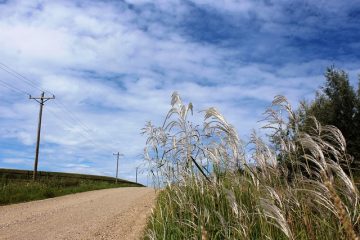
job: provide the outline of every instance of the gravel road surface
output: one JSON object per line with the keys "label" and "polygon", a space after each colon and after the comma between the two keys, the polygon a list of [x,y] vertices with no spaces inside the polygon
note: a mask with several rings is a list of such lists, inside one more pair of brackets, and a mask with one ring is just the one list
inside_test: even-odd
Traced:
{"label": "gravel road surface", "polygon": [[123,240],[140,239],[146,223],[146,219],[149,215],[155,199],[155,190],[148,188],[137,188],[119,188],[102,190],[73,194],[55,198],[25,203],[15,204],[7,206],[0,206],[0,239],[18,240],[19,239],[33,240],[72,239],[114,239]]}

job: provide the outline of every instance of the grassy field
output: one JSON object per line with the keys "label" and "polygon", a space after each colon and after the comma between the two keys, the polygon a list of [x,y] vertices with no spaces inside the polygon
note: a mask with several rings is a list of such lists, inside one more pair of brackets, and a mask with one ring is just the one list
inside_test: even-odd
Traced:
{"label": "grassy field", "polygon": [[139,187],[143,185],[120,179],[118,179],[118,183],[115,185],[115,179],[110,177],[90,175],[50,172],[43,172],[45,171],[38,172],[38,178],[35,182],[31,180],[32,176],[32,171],[5,169],[0,169],[0,205],[3,205],[42,199],[60,196],[68,194],[93,190],[121,187]]}
{"label": "grassy field", "polygon": [[[250,142],[244,146],[239,139],[235,130],[218,111],[212,108],[205,111],[205,120],[203,129],[187,120],[187,113],[192,111],[192,104],[184,105],[175,93],[172,100],[172,107],[162,127],[156,127],[149,124],[143,129],[148,138],[146,157],[155,182],[161,189],[154,209],[148,223],[145,239],[280,239],[299,239],[303,240],[324,239],[355,240],[360,238],[360,195],[349,166],[350,157],[346,152],[346,142],[339,130],[332,126],[322,126],[316,119],[312,119],[311,129],[301,129],[297,116],[283,97],[274,98],[273,106],[266,112],[269,125],[268,140],[263,140],[254,133]],[[288,112],[290,121],[286,122],[283,113]]]}

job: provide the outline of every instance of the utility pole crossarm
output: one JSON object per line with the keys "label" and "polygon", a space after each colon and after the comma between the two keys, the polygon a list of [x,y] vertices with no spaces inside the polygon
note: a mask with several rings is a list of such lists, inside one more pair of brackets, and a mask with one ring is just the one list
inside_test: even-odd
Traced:
{"label": "utility pole crossarm", "polygon": [[41,97],[43,96],[39,97],[33,97],[30,95],[29,94],[29,99],[36,99],[34,100],[42,99],[46,100],[55,99],[55,95],[54,95],[51,97]]}
{"label": "utility pole crossarm", "polygon": [[45,92],[42,92],[41,96],[39,97],[32,97],[30,94],[28,98],[36,101],[40,104],[39,116],[38,123],[37,137],[37,141],[36,148],[34,165],[33,180],[35,180],[37,175],[38,160],[39,154],[40,139],[41,129],[42,117],[43,107],[45,102],[51,99],[55,99],[55,98],[54,94],[52,97],[45,97]]}

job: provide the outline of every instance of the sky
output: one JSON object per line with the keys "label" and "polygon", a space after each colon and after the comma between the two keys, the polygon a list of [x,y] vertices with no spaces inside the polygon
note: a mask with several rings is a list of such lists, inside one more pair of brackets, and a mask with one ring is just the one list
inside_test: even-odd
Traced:
{"label": "sky", "polygon": [[[63,1],[30,0],[18,1],[0,0],[0,168],[33,169],[39,104],[26,95],[38,96],[45,90],[47,96],[55,95],[56,99],[47,101],[44,108],[39,163],[39,170],[71,172],[115,176],[116,161],[112,153],[119,152],[125,155],[120,159],[119,177],[135,181],[135,168],[141,164],[146,138],[139,133],[148,120],[159,126],[170,108],[171,93],[178,91],[184,101],[193,103],[195,112],[211,107],[217,108],[237,129],[241,139],[247,140],[252,130],[261,127],[265,109],[276,94],[284,95],[295,107],[301,99],[311,100],[324,81],[325,68],[333,65],[348,72],[353,86],[357,85],[360,68],[360,2],[356,0],[341,1],[335,0],[302,1],[272,0],[161,0],[85,1],[81,0]],[[140,182],[147,184],[146,173],[140,173]]]}

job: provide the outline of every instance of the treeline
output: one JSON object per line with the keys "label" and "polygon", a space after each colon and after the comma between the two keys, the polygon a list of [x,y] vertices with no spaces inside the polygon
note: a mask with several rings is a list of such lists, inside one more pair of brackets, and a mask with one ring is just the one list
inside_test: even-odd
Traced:
{"label": "treeline", "polygon": [[314,100],[307,102],[303,101],[298,112],[301,130],[308,132],[312,115],[323,125],[332,125],[337,127],[342,133],[346,140],[347,145],[346,148],[348,154],[351,162],[350,166],[353,171],[360,172],[360,87],[360,78],[358,81],[358,86],[356,90],[350,83],[349,76],[345,71],[331,67],[326,69],[325,76],[325,83],[317,92]]}

